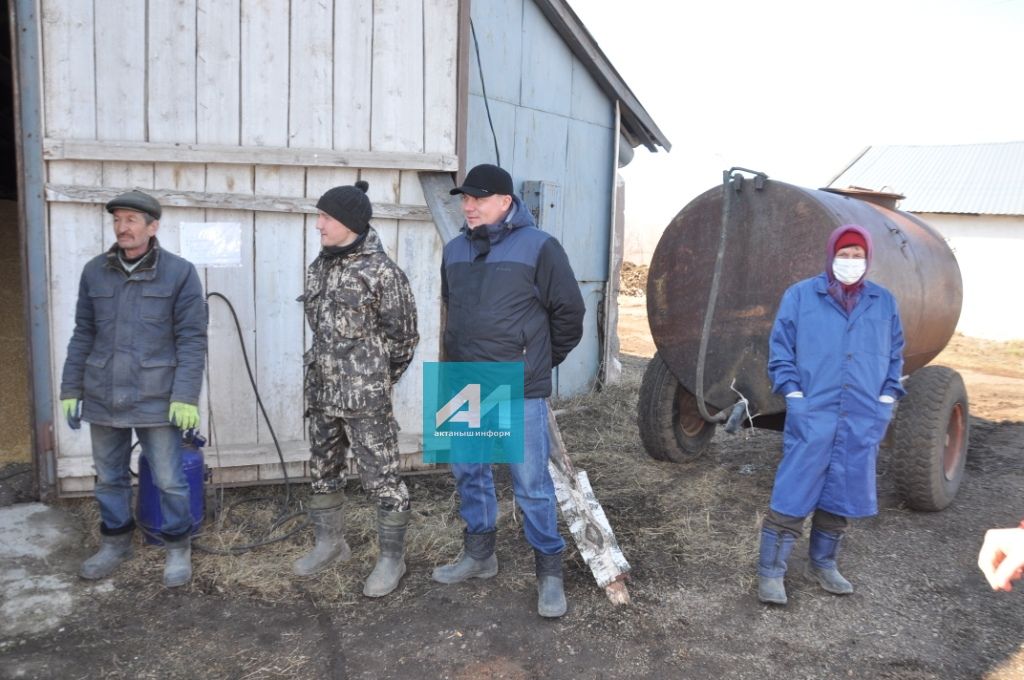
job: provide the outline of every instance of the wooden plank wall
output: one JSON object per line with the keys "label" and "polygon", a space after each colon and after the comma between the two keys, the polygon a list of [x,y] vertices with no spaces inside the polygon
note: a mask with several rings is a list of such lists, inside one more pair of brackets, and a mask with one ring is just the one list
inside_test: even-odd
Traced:
{"label": "wooden plank wall", "polygon": [[[112,228],[98,196],[102,189],[140,188],[183,193],[174,207],[165,207],[159,235],[163,247],[178,252],[181,222],[238,222],[242,229],[242,267],[201,269],[204,287],[229,297],[238,315],[244,342],[267,410],[293,476],[306,475],[301,357],[310,340],[299,302],[305,269],[320,249],[314,213],[242,209],[247,198],[315,199],[330,187],[366,179],[372,201],[399,216],[426,205],[416,171],[455,169],[458,0],[169,0],[146,4],[135,0],[41,0],[46,147],[60,150],[63,140],[106,143],[101,157],[50,155],[47,184],[76,188],[75,199],[51,190],[48,218],[53,364],[56,392],[73,324],[79,274],[86,262],[112,244]],[[234,322],[222,300],[211,299],[209,371],[201,406],[206,429],[213,425],[208,457],[220,482],[241,483],[280,478],[280,466],[247,378]],[[373,221],[390,255],[404,268],[416,291],[421,342],[413,368],[395,389],[405,468],[418,467],[422,361],[437,359],[440,243],[434,224],[416,219],[378,219]],[[91,488],[91,454],[87,429],[74,433],[57,417],[58,468],[64,494]],[[157,144],[235,147],[244,155],[225,154],[223,164],[184,147],[170,160]],[[349,151],[362,165],[334,165],[302,161],[319,155]],[[188,198],[201,194],[230,195],[231,210]],[[276,161],[262,164],[258,159],[262,148]],[[304,150],[293,158],[279,153],[287,148]]]}

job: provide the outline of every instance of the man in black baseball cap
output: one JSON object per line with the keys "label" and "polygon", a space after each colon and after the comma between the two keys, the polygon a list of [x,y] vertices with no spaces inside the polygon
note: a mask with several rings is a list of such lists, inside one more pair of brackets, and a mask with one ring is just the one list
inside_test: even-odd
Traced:
{"label": "man in black baseball cap", "polygon": [[559,365],[582,338],[585,304],[565,250],[554,237],[538,228],[529,209],[514,192],[510,173],[492,164],[474,166],[451,195],[460,194],[466,227],[444,247],[442,263],[442,298],[448,310],[443,340],[447,362],[522,363],[524,373],[522,457],[517,461],[495,459],[487,445],[473,440],[452,444],[451,468],[460,496],[460,515],[465,524],[463,554],[455,562],[435,568],[432,579],[445,585],[497,575],[496,539],[497,504],[490,462],[508,462],[516,500],[525,517],[524,534],[534,550],[539,616],[557,619],[568,610],[563,586],[562,555],[565,543],[558,530],[557,501],[548,467],[548,398],[552,392],[552,368]]}
{"label": "man in black baseball cap", "polygon": [[468,229],[470,239],[478,253],[485,254],[490,250],[491,242],[502,239],[503,224],[512,212],[514,191],[511,177],[507,171],[495,165],[483,164],[474,167],[468,172],[462,185],[449,191],[451,195],[462,195],[462,207]]}

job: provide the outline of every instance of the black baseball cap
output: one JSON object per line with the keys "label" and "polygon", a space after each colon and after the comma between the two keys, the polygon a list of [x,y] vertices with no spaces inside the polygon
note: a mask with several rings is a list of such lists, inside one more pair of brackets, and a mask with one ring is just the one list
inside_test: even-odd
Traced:
{"label": "black baseball cap", "polygon": [[468,172],[462,185],[449,191],[451,195],[462,194],[462,193],[479,198],[495,195],[510,195],[514,194],[512,179],[509,173],[496,165],[482,164],[474,167]]}

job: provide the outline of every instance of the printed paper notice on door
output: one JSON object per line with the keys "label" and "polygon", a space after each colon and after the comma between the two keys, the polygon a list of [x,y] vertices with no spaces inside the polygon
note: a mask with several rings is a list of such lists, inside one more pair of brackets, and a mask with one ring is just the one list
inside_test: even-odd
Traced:
{"label": "printed paper notice on door", "polygon": [[241,267],[241,224],[236,222],[207,222],[205,223],[180,223],[180,255],[198,267]]}

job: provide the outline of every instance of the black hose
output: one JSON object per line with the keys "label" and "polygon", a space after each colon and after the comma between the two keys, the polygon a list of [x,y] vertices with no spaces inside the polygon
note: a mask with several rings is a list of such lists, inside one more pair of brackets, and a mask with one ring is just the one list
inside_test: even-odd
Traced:
{"label": "black hose", "polygon": [[711,325],[717,301],[731,212],[731,191],[735,180],[737,187],[737,192],[742,184],[742,175],[734,180],[733,175],[734,171],[745,171],[756,175],[755,188],[761,188],[767,177],[765,173],[734,167],[723,172],[723,204],[720,237],[709,295],[702,328],[697,364],[695,394],[698,411],[705,421],[715,423],[725,422],[729,416],[730,409],[725,409],[712,416],[707,410],[703,397],[704,393],[704,372]]}
{"label": "black hose", "polygon": [[[310,521],[305,521],[283,534],[271,537],[275,530],[293,519],[307,515],[307,511],[302,510],[290,513],[279,517],[273,521],[263,538],[253,542],[234,545],[224,549],[213,547],[196,540],[203,537],[203,532],[198,532],[192,536],[191,546],[203,552],[224,556],[239,555],[254,549],[287,539],[310,526]],[[152,532],[136,520],[136,524],[144,535],[161,544],[164,542],[164,538],[158,534]],[[269,497],[245,499],[232,503],[228,508],[236,506],[242,503],[260,500],[265,500]]]}
{"label": "black hose", "polygon": [[253,389],[257,403],[266,423],[272,439],[281,464],[282,473],[284,477],[286,493],[283,505],[286,510],[290,503],[290,489],[291,483],[287,471],[281,448],[263,403],[251,368],[244,341],[244,337],[238,317],[233,306],[226,296],[218,292],[208,292],[205,298],[217,297],[224,301],[227,305],[235,324],[243,358],[249,379]]}
{"label": "black hose", "polygon": [[[271,537],[278,528],[297,517],[306,516],[305,510],[289,512],[292,500],[290,487],[292,482],[288,474],[281,447],[260,395],[245,346],[243,333],[236,311],[228,298],[219,292],[208,292],[205,298],[217,297],[227,305],[235,325],[246,370],[260,410],[266,423],[278,455],[285,484],[285,495],[281,508],[281,513],[271,524],[263,538],[252,542],[234,546],[226,549],[215,548],[196,540],[202,537],[202,531],[193,537],[192,545],[198,550],[216,555],[237,555],[259,547],[286,539],[309,526],[309,521],[303,522],[284,534]],[[273,496],[259,496],[235,501],[223,507],[222,512],[227,516],[232,509],[242,504],[260,501],[275,500]],[[158,541],[162,541],[161,537],[150,532],[141,523],[137,522],[144,534]]]}
{"label": "black hose", "polygon": [[492,118],[489,106],[479,48],[474,24],[470,18],[471,33],[475,50],[476,58],[480,80],[485,109],[493,140],[496,158],[496,165],[501,167],[500,152]]}

